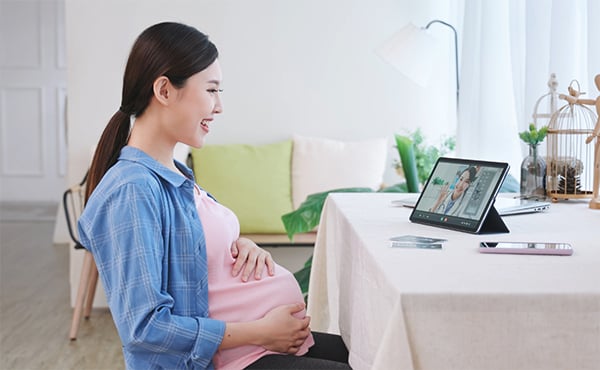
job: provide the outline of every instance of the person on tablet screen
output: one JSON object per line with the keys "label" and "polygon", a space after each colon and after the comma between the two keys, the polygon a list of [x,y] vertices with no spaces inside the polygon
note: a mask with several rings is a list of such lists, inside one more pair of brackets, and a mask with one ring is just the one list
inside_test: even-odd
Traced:
{"label": "person on tablet screen", "polygon": [[471,184],[476,181],[477,168],[470,165],[469,167],[459,172],[452,187],[447,183],[442,186],[439,193],[436,201],[430,209],[431,212],[446,214],[447,215],[458,216],[463,207],[463,203],[465,202],[465,196]]}

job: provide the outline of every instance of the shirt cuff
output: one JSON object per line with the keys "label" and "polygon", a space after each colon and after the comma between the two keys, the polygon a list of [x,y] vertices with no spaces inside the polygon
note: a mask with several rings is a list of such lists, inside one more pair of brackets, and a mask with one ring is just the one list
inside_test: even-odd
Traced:
{"label": "shirt cuff", "polygon": [[211,362],[213,357],[221,343],[225,332],[225,322],[208,318],[196,318],[198,325],[198,334],[191,356],[192,361],[203,368],[207,368]]}

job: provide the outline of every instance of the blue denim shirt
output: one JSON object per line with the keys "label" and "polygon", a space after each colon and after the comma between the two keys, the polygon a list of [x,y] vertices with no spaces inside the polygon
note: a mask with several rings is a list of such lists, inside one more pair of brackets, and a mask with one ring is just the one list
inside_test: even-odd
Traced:
{"label": "blue denim shirt", "polygon": [[176,163],[186,178],[168,169],[138,149],[126,146],[122,150],[118,161],[105,175],[91,196],[79,221],[80,242],[93,254],[104,287],[111,312],[123,345],[124,356],[127,369],[213,369],[212,358],[222,340],[225,329],[225,322],[208,318],[208,277],[205,238],[193,198],[194,179],[191,170],[177,161]]}

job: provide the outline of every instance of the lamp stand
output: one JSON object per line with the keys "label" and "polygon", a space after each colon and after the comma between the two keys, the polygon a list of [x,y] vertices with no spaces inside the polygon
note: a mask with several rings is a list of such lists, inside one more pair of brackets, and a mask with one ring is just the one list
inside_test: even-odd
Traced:
{"label": "lamp stand", "polygon": [[431,21],[426,25],[425,29],[429,29],[430,26],[435,23],[439,23],[448,27],[453,31],[454,37],[455,60],[456,87],[456,104],[458,110],[459,96],[459,76],[458,53],[458,44],[457,31],[453,26],[446,22],[437,19]]}

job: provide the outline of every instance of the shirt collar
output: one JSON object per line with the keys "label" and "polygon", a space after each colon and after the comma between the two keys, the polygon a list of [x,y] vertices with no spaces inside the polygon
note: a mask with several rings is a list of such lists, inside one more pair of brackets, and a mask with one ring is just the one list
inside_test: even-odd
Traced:
{"label": "shirt collar", "polygon": [[121,149],[119,160],[125,160],[138,163],[146,167],[168,182],[177,187],[181,186],[187,179],[194,181],[193,172],[186,166],[174,159],[175,166],[185,175],[185,177],[169,169],[154,159],[144,152],[136,148],[130,146],[126,146]]}

